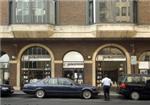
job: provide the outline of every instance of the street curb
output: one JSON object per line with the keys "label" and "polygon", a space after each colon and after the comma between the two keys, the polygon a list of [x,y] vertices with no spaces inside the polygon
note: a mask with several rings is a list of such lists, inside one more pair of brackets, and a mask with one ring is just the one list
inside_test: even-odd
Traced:
{"label": "street curb", "polygon": [[[14,94],[21,95],[27,94],[22,91],[14,91],[13,95]],[[110,92],[110,96],[120,96],[118,93],[114,92]],[[99,96],[103,96],[104,94],[105,93],[101,92],[97,95]]]}

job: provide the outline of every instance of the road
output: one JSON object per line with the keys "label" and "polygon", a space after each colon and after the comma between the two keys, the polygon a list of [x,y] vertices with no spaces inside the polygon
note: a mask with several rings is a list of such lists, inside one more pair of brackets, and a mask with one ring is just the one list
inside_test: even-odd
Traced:
{"label": "road", "polygon": [[56,97],[55,98],[49,97],[42,99],[35,98],[34,96],[30,96],[25,94],[16,94],[18,95],[14,95],[11,97],[2,97],[0,101],[1,101],[1,105],[148,105],[150,104],[150,100],[143,100],[135,101],[127,99],[125,99],[119,96],[111,96],[111,100],[109,101],[104,101],[103,96],[101,96],[97,98],[88,100],[77,98],[72,98],[68,97],[64,98]]}

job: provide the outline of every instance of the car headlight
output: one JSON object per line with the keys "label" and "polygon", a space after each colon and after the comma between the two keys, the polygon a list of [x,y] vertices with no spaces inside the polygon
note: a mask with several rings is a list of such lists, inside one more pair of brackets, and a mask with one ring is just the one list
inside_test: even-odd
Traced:
{"label": "car headlight", "polygon": [[8,90],[10,88],[6,87],[2,87],[2,90]]}

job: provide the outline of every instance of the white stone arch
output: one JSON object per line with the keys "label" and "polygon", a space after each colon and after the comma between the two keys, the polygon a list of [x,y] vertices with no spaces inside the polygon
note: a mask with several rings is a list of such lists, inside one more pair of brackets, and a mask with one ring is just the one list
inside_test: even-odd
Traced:
{"label": "white stone arch", "polygon": [[24,52],[25,51],[29,48],[31,47],[35,47],[35,46],[43,48],[48,51],[48,52],[51,57],[51,76],[54,77],[55,76],[54,65],[54,57],[53,53],[47,46],[40,44],[31,44],[27,45],[21,49],[18,55],[17,60],[17,85],[16,89],[19,90],[20,90],[20,68],[21,64],[20,66],[21,62],[21,57]]}
{"label": "white stone arch", "polygon": [[92,70],[92,83],[94,87],[96,84],[95,75],[96,77],[96,57],[99,51],[106,47],[111,47],[109,46],[114,47],[115,47],[121,50],[125,55],[127,59],[127,73],[130,74],[131,74],[131,67],[130,63],[131,65],[130,59],[131,61],[130,55],[126,49],[122,46],[117,44],[107,44],[103,45],[96,49],[93,55],[92,59],[93,63],[92,68],[93,72]]}
{"label": "white stone arch", "polygon": [[[80,63],[83,64],[79,66],[79,68],[83,66],[84,69],[84,57],[83,56],[80,52],[76,51],[69,51],[65,53],[63,57],[63,69],[64,67],[65,62],[72,62],[73,63],[78,62],[80,65]],[[77,65],[76,67],[78,67]],[[71,67],[71,66],[70,65],[70,67]]]}
{"label": "white stone arch", "polygon": [[[66,53],[63,58],[63,61],[84,61],[84,59],[81,53],[77,51],[70,51]],[[72,57],[73,57],[73,58],[72,59]]]}

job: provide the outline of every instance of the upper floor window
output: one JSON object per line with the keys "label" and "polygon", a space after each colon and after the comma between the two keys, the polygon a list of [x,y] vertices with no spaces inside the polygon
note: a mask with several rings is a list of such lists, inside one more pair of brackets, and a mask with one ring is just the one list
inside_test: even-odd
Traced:
{"label": "upper floor window", "polygon": [[121,22],[128,23],[133,22],[133,0],[93,0],[94,4],[93,3],[94,9],[94,23],[114,23]]}
{"label": "upper floor window", "polygon": [[55,0],[13,0],[11,4],[12,11],[11,16],[12,16],[11,19],[12,19],[11,21],[12,23],[25,24],[45,24],[49,23],[54,24],[55,22]]}

